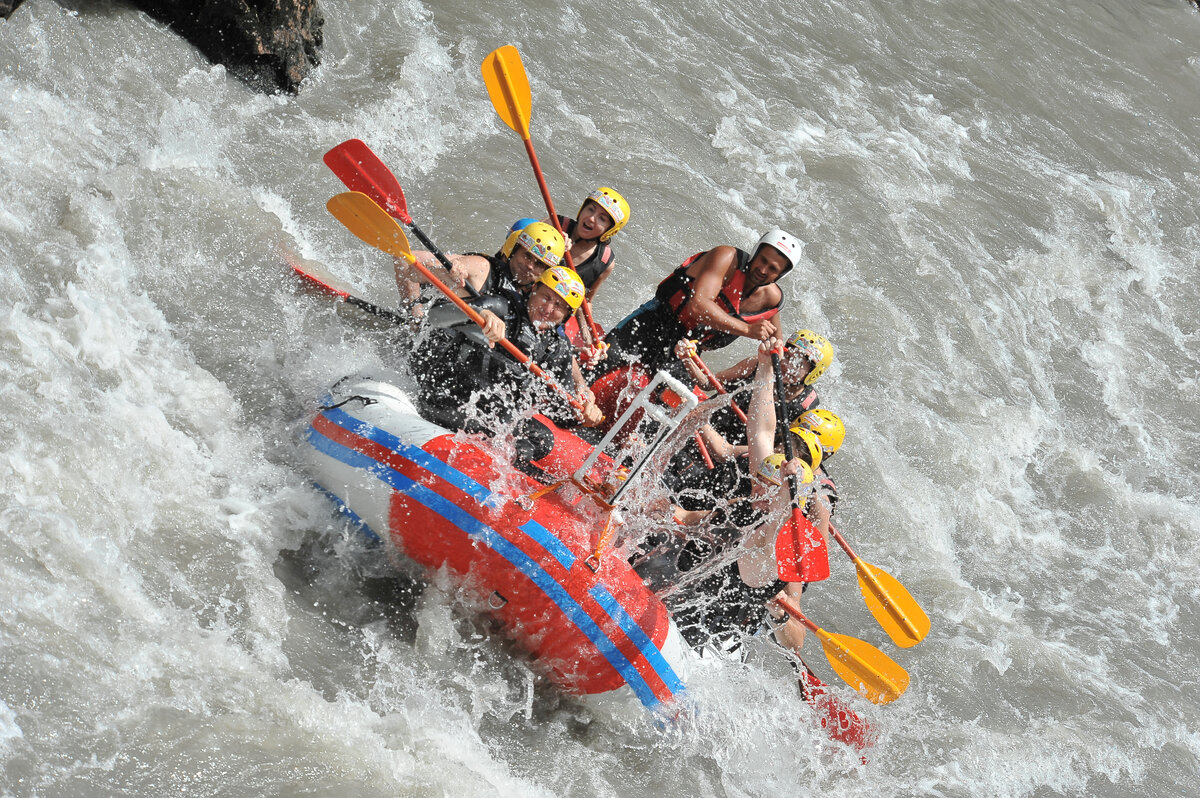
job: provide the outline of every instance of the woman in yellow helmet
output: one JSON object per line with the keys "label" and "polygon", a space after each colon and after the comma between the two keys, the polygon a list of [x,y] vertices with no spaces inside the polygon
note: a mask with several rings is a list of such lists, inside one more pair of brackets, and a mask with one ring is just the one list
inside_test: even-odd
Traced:
{"label": "woman in yellow helmet", "polygon": [[610,187],[600,187],[589,193],[585,199],[575,219],[560,215],[558,221],[571,243],[570,254],[576,270],[585,284],[589,301],[593,299],[600,286],[613,272],[615,264],[612,248],[608,241],[628,223],[630,215],[630,206],[623,196]]}

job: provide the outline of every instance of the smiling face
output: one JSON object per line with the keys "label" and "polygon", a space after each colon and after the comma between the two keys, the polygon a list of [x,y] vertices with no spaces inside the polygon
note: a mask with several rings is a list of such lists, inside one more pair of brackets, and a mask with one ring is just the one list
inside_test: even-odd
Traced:
{"label": "smiling face", "polygon": [[775,282],[791,265],[787,257],[772,246],[766,245],[761,247],[748,264],[747,273],[754,285],[765,285]]}
{"label": "smiling face", "polygon": [[565,322],[572,312],[570,306],[551,287],[539,282],[533,289],[528,304],[528,314],[531,321],[540,329],[545,329],[555,327]]}
{"label": "smiling face", "polygon": [[521,246],[517,246],[509,260],[510,270],[518,284],[524,287],[532,285],[547,267],[525,248]]}
{"label": "smiling face", "polygon": [[614,221],[611,215],[592,200],[587,200],[580,211],[575,230],[576,238],[582,240],[595,240],[613,227]]}

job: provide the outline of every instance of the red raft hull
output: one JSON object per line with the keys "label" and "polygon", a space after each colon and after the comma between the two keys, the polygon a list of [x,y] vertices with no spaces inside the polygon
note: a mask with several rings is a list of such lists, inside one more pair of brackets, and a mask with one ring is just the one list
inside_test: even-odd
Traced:
{"label": "red raft hull", "polygon": [[574,694],[593,695],[631,691],[646,708],[661,709],[683,691],[683,647],[663,605],[620,557],[602,557],[595,571],[588,563],[606,519],[600,509],[570,486],[529,500],[543,485],[511,467],[506,456],[481,438],[450,433],[420,419],[403,393],[386,383],[361,378],[341,383],[307,430],[315,481],[373,534],[390,541],[408,558],[430,569],[446,569],[479,594],[489,613],[555,684]]}

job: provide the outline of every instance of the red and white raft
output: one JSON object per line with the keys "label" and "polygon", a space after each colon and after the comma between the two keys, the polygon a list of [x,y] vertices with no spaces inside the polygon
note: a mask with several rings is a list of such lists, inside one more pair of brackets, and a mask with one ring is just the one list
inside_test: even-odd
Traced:
{"label": "red and white raft", "polygon": [[608,514],[578,490],[540,491],[544,486],[512,467],[507,456],[481,437],[455,434],[422,419],[405,393],[389,383],[355,376],[336,385],[307,430],[314,480],[373,535],[390,540],[404,556],[429,569],[445,568],[477,592],[505,632],[556,685],[573,694],[614,697],[629,690],[650,710],[666,709],[684,690],[685,645],[660,600],[645,586],[621,556],[591,557],[602,539]]}

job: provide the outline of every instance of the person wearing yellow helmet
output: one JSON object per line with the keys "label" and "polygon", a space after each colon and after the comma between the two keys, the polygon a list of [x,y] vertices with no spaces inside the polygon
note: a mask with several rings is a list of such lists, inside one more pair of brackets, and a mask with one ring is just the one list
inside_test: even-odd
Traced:
{"label": "person wearing yellow helmet", "polygon": [[[500,250],[493,256],[477,253],[453,254],[448,256],[452,266],[451,274],[461,296],[468,296],[471,292],[465,287],[468,283],[480,294],[511,292],[527,293],[544,270],[563,263],[565,243],[560,233],[551,225],[526,218],[511,228]],[[426,282],[425,278],[408,266],[407,261],[397,258],[395,262],[397,283],[403,296],[411,298],[414,294],[412,286]],[[413,255],[436,274],[442,270],[431,252],[416,250]]]}
{"label": "person wearing yellow helmet", "polygon": [[601,285],[613,272],[615,264],[612,248],[608,241],[628,223],[630,215],[630,206],[622,195],[610,187],[599,187],[587,195],[575,219],[560,214],[558,221],[571,243],[570,250],[571,260],[587,288],[589,301],[593,298]]}
{"label": "person wearing yellow helmet", "polygon": [[639,307],[616,326],[606,338],[615,351],[609,355],[615,365],[637,359],[650,371],[673,367],[672,349],[680,339],[694,339],[700,352],[726,347],[740,336],[762,341],[777,333],[775,320],[785,297],[776,282],[800,263],[803,244],[784,230],[773,229],[760,238],[753,251],[749,252],[730,246],[719,246],[688,258],[658,285],[653,299]]}
{"label": "person wearing yellow helmet", "polygon": [[[816,483],[814,467],[819,468],[823,453],[817,434],[800,425],[789,425],[800,454],[789,462],[776,449],[774,378],[769,352],[779,341],[770,338],[756,357],[755,391],[747,413],[750,442],[746,464],[753,475],[744,477],[736,488],[723,492],[715,504],[717,518],[689,534],[655,542],[656,546],[635,559],[635,567],[664,598],[685,640],[698,649],[734,653],[746,638],[773,626],[767,604],[782,594],[796,601],[804,585],[779,581],[774,548],[776,535],[791,506],[790,490],[782,487],[789,473],[797,476],[800,504],[816,527],[827,534],[828,516],[819,502],[811,500]],[[732,449],[713,442],[713,459],[729,457]],[[794,629],[781,630],[779,640],[790,646],[794,641]],[[676,513],[676,518],[694,522],[698,512]]]}
{"label": "person wearing yellow helmet", "polygon": [[[561,325],[583,301],[584,289],[581,279],[569,268],[557,265],[541,271],[527,294],[484,295],[473,300],[486,322],[482,331],[457,308],[445,300],[435,303],[427,315],[429,333],[427,341],[414,347],[408,361],[418,386],[418,403],[423,417],[448,428],[490,432],[511,421],[531,402],[550,418],[565,425],[595,426],[602,418],[574,356],[574,349],[562,333]],[[581,398],[582,409],[573,416],[560,395],[494,343],[504,336],[565,387]]]}

